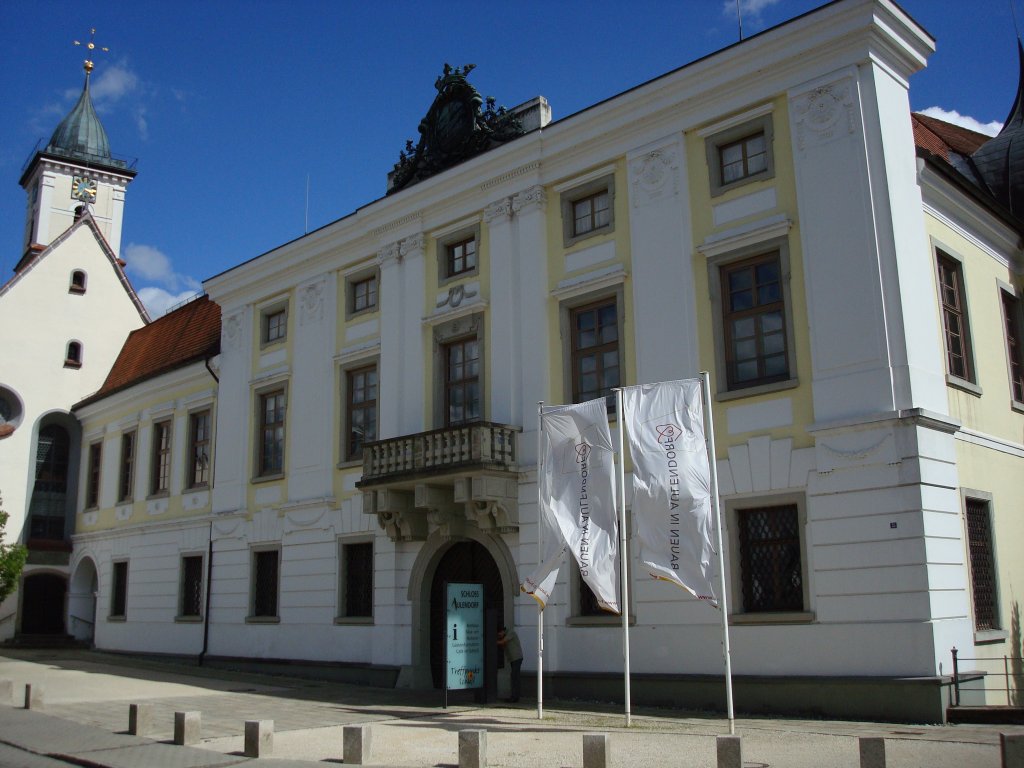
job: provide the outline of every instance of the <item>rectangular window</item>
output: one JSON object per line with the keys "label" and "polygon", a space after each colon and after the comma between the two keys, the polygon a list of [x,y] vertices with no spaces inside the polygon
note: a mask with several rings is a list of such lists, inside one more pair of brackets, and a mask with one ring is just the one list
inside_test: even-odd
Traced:
{"label": "rectangular window", "polygon": [[346,371],[346,425],[345,455],[347,459],[358,459],[362,454],[363,444],[377,440],[377,369],[376,365]]}
{"label": "rectangular window", "polygon": [[100,486],[102,454],[102,442],[99,441],[89,444],[85,507],[88,508],[95,508],[99,506]]}
{"label": "rectangular window", "polygon": [[789,379],[789,372],[784,299],[779,253],[771,253],[721,267],[721,282],[727,380],[729,389],[760,385]]}
{"label": "rectangular window", "polygon": [[351,283],[351,298],[352,314],[370,310],[377,307],[377,276],[374,274],[362,279],[356,280]]}
{"label": "rectangular window", "polygon": [[1022,337],[1021,304],[1018,298],[1005,291],[1001,291],[1004,319],[1008,364],[1010,377],[1012,398],[1019,403],[1024,403],[1024,348],[1022,348]]}
{"label": "rectangular window", "polygon": [[997,604],[996,574],[989,503],[985,500],[972,498],[965,499],[970,571],[973,596],[975,627],[977,631],[998,630],[1000,626]]}
{"label": "rectangular window", "polygon": [[118,501],[122,502],[131,501],[133,497],[135,454],[135,441],[136,433],[132,431],[123,434],[121,442],[121,462],[120,467]]}
{"label": "rectangular window", "polygon": [[803,572],[801,558],[800,526],[798,509],[795,504],[737,510],[739,546],[739,567],[744,611],[749,613],[762,612],[788,612],[804,610]]}
{"label": "rectangular window", "polygon": [[181,558],[181,574],[179,612],[179,616],[183,618],[193,618],[200,617],[202,612],[203,580],[203,555],[189,555]]}
{"label": "rectangular window", "polygon": [[767,144],[764,132],[760,131],[720,146],[719,151],[720,172],[723,185],[732,183],[764,172],[767,168]]}
{"label": "rectangular window", "polygon": [[340,586],[341,605],[340,616],[344,618],[371,618],[373,614],[373,578],[374,566],[372,541],[341,544],[341,568],[342,582]]}
{"label": "rectangular window", "polygon": [[573,217],[573,224],[572,233],[575,238],[606,226],[610,223],[610,198],[607,190],[602,190],[572,202]]}
{"label": "rectangular window", "polygon": [[470,272],[476,268],[476,241],[473,237],[447,245],[447,276],[450,277]]}
{"label": "rectangular window", "polygon": [[211,446],[211,413],[209,409],[190,414],[189,435],[188,471],[187,488],[209,487],[211,474],[210,450]]}
{"label": "rectangular window", "polygon": [[606,174],[596,170],[597,176],[589,175],[581,179],[572,186],[568,184],[558,185],[557,189],[562,190],[560,196],[563,237],[563,247],[568,248],[585,239],[614,232],[615,222],[614,202],[615,198],[615,180],[610,168]]}
{"label": "rectangular window", "polygon": [[445,370],[445,402],[446,426],[457,425],[479,420],[481,416],[481,404],[479,342],[476,336],[458,340],[445,344],[443,349]]}
{"label": "rectangular window", "polygon": [[277,475],[284,471],[285,422],[285,393],[283,389],[259,395],[260,415],[260,439],[257,472],[259,476]]}
{"label": "rectangular window", "polygon": [[570,310],[571,357],[572,373],[572,402],[577,403],[605,396],[612,403],[613,394],[612,389],[620,385],[620,363],[617,303],[615,298],[609,298]]}
{"label": "rectangular window", "polygon": [[119,561],[112,564],[112,576],[110,618],[126,618],[126,612],[128,581],[128,561]]}
{"label": "rectangular window", "polygon": [[945,344],[947,356],[947,371],[950,375],[974,383],[974,378],[970,356],[970,347],[962,267],[960,263],[938,250],[937,255],[937,264],[940,298],[943,320]]}
{"label": "rectangular window", "polygon": [[286,338],[287,328],[287,309],[282,307],[264,312],[262,316],[262,332],[261,339],[263,344],[269,344],[282,341]]}
{"label": "rectangular window", "polygon": [[150,494],[154,495],[169,492],[169,487],[171,456],[171,446],[172,424],[170,420],[153,424],[153,440],[151,466],[151,473]]}
{"label": "rectangular window", "polygon": [[280,550],[274,549],[254,551],[252,562],[252,587],[251,618],[278,618],[279,578]]}

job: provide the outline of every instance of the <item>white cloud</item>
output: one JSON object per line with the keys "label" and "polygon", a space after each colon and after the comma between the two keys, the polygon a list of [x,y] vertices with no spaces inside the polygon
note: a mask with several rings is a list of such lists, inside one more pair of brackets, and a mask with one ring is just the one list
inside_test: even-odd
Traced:
{"label": "white cloud", "polygon": [[147,283],[144,287],[137,289],[137,293],[152,317],[157,317],[165,313],[167,309],[183,301],[201,290],[200,282],[189,276],[178,273],[174,270],[171,260],[157,248],[149,245],[130,243],[124,248],[123,256],[127,264],[126,270],[135,283]]}
{"label": "white cloud", "polygon": [[181,303],[195,295],[195,291],[189,290],[174,294],[158,287],[145,287],[137,290],[137,294],[148,312],[151,318],[155,319],[163,315],[171,308]]}
{"label": "white cloud", "polygon": [[123,62],[100,69],[96,77],[90,84],[90,93],[96,101],[114,102],[138,90],[140,83],[138,76],[128,68],[127,64]]}
{"label": "white cloud", "polygon": [[950,123],[990,136],[996,136],[1002,128],[1002,123],[995,121],[983,123],[972,117],[961,114],[954,110],[946,110],[936,105],[920,111],[920,113]]}
{"label": "white cloud", "polygon": [[[739,0],[740,11],[744,18],[755,18],[763,10],[773,5],[778,4],[782,0]],[[737,4],[736,0],[723,0],[722,10],[724,14],[735,18]]]}

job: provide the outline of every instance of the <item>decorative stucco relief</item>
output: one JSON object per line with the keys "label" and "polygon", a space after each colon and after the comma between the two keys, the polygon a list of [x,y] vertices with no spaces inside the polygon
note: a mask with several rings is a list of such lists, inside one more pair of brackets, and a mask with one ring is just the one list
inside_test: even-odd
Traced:
{"label": "decorative stucco relief", "polygon": [[512,199],[512,211],[517,214],[522,213],[527,213],[535,209],[543,212],[546,205],[546,194],[543,187],[539,185],[535,185],[515,195]]}
{"label": "decorative stucco relief", "polygon": [[421,255],[425,252],[426,242],[425,234],[419,233],[402,240],[400,244],[400,259],[404,259],[408,257]]}
{"label": "decorative stucco relief", "polygon": [[381,267],[386,266],[392,263],[399,263],[403,257],[400,248],[399,242],[392,242],[382,247],[377,256],[377,265]]}
{"label": "decorative stucco relief", "polygon": [[222,343],[224,347],[232,350],[237,349],[239,344],[241,335],[242,313],[236,312],[225,319],[223,324],[222,337]]}
{"label": "decorative stucco relief", "polygon": [[511,219],[513,211],[511,198],[503,198],[486,205],[484,212],[484,221],[489,225],[505,222]]}
{"label": "decorative stucco relief", "polygon": [[854,84],[852,78],[844,78],[833,83],[815,88],[795,98],[791,104],[795,120],[798,147],[802,150],[812,147],[826,144],[842,136],[854,133],[856,129],[855,94]]}
{"label": "decorative stucco relief", "polygon": [[652,151],[632,160],[629,166],[629,181],[632,192],[632,203],[635,208],[661,198],[677,195],[679,170],[676,148],[670,145]]}
{"label": "decorative stucco relief", "polygon": [[449,288],[446,296],[439,297],[436,303],[436,308],[440,309],[447,306],[453,309],[459,307],[464,299],[472,299],[478,295],[478,284],[474,283],[469,285],[463,284],[454,285]]}
{"label": "decorative stucco relief", "polygon": [[300,322],[302,326],[320,322],[323,317],[323,298],[326,281],[323,276],[304,286],[299,289]]}

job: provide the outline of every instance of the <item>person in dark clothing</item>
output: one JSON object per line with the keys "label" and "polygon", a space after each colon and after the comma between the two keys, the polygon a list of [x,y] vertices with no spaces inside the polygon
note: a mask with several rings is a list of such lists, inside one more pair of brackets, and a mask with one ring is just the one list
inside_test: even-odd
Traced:
{"label": "person in dark clothing", "polygon": [[498,635],[498,645],[504,651],[505,659],[510,663],[511,693],[508,701],[514,703],[519,701],[521,689],[520,682],[520,675],[523,658],[523,654],[520,641],[515,631],[503,626]]}

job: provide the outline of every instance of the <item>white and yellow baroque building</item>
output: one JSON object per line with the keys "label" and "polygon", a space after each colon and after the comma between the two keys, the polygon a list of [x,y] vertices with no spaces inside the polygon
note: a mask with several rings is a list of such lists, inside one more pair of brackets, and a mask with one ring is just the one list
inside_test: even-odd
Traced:
{"label": "white and yellow baroque building", "polygon": [[[711,374],[737,707],[741,711],[790,711],[929,721],[944,720],[955,646],[963,659],[1020,655],[1024,474],[1024,404],[1018,390],[1023,269],[1020,220],[983,194],[970,194],[915,143],[907,84],[935,47],[924,30],[889,0],[836,2],[563,119],[549,123],[543,99],[521,108],[526,134],[402,188],[318,230],[205,281],[205,292],[221,310],[219,351],[161,373],[157,367],[75,407],[83,435],[69,605],[98,649],[330,664],[353,680],[428,688],[440,668],[440,589],[444,581],[483,581],[495,621],[519,628],[529,670],[536,665],[536,607],[517,587],[537,562],[536,406],[604,395],[614,386]],[[630,575],[633,701],[720,708],[725,698],[718,612],[633,568]],[[596,614],[574,566],[566,565],[545,616],[545,684],[553,695],[621,696],[621,630],[618,618]],[[164,319],[136,332],[157,340]]]}

